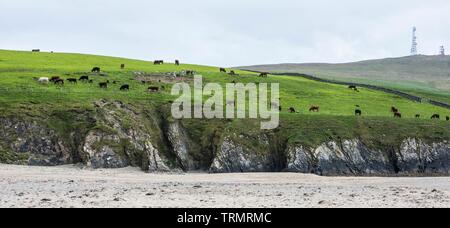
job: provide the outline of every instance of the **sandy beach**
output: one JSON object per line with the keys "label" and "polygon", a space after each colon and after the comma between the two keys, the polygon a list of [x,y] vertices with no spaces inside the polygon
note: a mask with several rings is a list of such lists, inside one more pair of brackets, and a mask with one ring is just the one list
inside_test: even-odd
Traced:
{"label": "sandy beach", "polygon": [[111,170],[91,170],[75,166],[45,167],[31,167],[7,165],[0,165],[0,208],[31,207],[69,208],[114,207],[213,207],[226,208],[230,207],[247,208],[260,207],[264,208],[323,207],[450,207],[450,177],[416,178],[384,178],[372,177],[368,178],[344,177],[327,177],[290,173],[213,174],[148,174],[134,168],[130,168]]}

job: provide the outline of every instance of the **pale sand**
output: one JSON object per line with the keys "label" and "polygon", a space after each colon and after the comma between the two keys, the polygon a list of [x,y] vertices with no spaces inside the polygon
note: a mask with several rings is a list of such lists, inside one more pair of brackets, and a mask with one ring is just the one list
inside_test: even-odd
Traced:
{"label": "pale sand", "polygon": [[235,207],[239,208],[258,207],[274,207],[278,208],[293,207],[450,207],[450,177],[420,178],[367,178],[345,177],[321,177],[310,175],[287,173],[216,174],[147,174],[133,168],[129,168],[113,170],[88,170],[73,166],[51,167],[30,167],[6,165],[0,165],[0,207],[187,207],[217,207],[222,208]]}

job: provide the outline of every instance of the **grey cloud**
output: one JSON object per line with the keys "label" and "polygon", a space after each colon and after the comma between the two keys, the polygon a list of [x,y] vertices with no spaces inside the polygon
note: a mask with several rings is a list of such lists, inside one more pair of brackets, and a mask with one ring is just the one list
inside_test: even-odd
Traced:
{"label": "grey cloud", "polygon": [[40,48],[46,50],[100,54],[152,60],[157,58],[172,59],[179,58],[186,62],[212,65],[229,66],[268,63],[293,62],[342,62],[366,59],[407,55],[409,51],[411,27],[415,24],[419,29],[420,52],[426,54],[436,54],[440,45],[450,46],[450,26],[447,22],[450,18],[450,2],[446,0],[421,1],[417,0],[368,0],[364,1],[350,0],[318,0],[314,1],[280,0],[172,0],[165,1],[145,0],[114,1],[110,0],[80,0],[76,1],[62,0],[0,0],[0,23],[1,29],[0,48],[27,50],[34,48]]}

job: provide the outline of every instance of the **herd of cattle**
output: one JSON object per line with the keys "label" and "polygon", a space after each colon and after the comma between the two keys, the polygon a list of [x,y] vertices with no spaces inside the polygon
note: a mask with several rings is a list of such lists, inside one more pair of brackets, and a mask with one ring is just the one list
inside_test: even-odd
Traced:
{"label": "herd of cattle", "polygon": [[[46,77],[42,77],[37,80],[41,84],[46,84],[53,83],[60,86],[64,85],[65,81],[59,76],[55,76],[50,78]],[[71,84],[76,84],[79,82],[93,84],[94,80],[91,79],[86,75],[79,78],[67,78],[66,81]],[[233,69],[229,72],[224,68],[219,68],[219,72],[228,74],[231,76],[240,76]],[[395,118],[402,118],[402,113],[395,107],[391,107],[391,111]],[[159,92],[161,88],[164,89],[164,85],[163,87],[152,86],[148,88],[148,92]],[[101,89],[107,89],[110,82],[109,80],[98,84]],[[309,108],[309,112],[320,112],[320,106],[314,105]],[[362,116],[363,113],[359,105],[356,105],[355,114],[357,116]],[[120,87],[120,91],[129,91],[131,85],[125,84]],[[93,73],[101,73],[101,67],[95,67],[90,71]],[[184,72],[186,76],[193,76],[196,72],[189,70]],[[160,65],[164,64],[164,60],[155,60],[153,65]],[[351,84],[348,88],[357,92],[360,92],[358,88]],[[264,72],[259,74],[259,77],[268,78],[269,73]],[[291,106],[288,111],[291,113],[298,113],[296,109]],[[440,119],[440,114],[433,114],[431,119]],[[175,65],[180,66],[180,61],[175,59]],[[121,64],[120,67],[121,69],[125,69],[125,64]],[[416,114],[415,117],[417,118],[421,118],[421,114]],[[446,115],[446,120],[450,122],[450,117]],[[278,105],[280,113],[282,110],[282,106]],[[113,81],[112,84],[117,84],[117,81]],[[143,85],[148,82],[142,81]],[[233,83],[237,83],[234,80]]]}

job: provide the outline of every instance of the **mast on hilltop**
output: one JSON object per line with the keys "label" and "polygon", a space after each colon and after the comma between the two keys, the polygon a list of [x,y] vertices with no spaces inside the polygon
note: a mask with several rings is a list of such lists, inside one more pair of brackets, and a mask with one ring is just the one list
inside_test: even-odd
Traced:
{"label": "mast on hilltop", "polygon": [[414,25],[413,30],[412,44],[411,51],[411,55],[413,56],[418,54],[418,50],[417,46],[418,46],[416,33],[417,31],[417,29]]}

